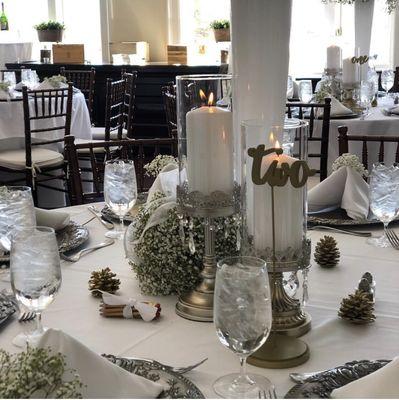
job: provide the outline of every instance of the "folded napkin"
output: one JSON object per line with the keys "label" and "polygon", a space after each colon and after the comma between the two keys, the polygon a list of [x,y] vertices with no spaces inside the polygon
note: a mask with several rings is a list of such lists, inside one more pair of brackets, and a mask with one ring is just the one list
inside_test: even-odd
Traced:
{"label": "folded napkin", "polygon": [[331,395],[332,398],[345,398],[349,399],[360,398],[398,398],[399,394],[399,357],[396,357],[393,361],[377,371],[333,391]]}
{"label": "folded napkin", "polygon": [[110,362],[98,354],[94,352],[72,337],[59,330],[48,329],[38,343],[38,347],[45,348],[49,347],[55,352],[60,352],[66,356],[67,367],[76,370],[79,375],[84,385],[82,389],[82,394],[83,398],[157,398],[164,388],[161,385],[129,372]]}
{"label": "folded napkin", "polygon": [[368,199],[369,186],[358,172],[349,167],[341,167],[327,178],[311,189],[308,193],[308,208],[309,212],[316,212],[329,209],[341,208],[345,209],[349,217],[356,220],[363,219],[367,219],[369,215],[369,197]]}
{"label": "folded napkin", "polygon": [[399,114],[399,105],[395,106],[391,108],[388,108],[388,111],[393,114]]}
{"label": "folded napkin", "polygon": [[331,97],[331,110],[330,115],[331,117],[338,116],[347,115],[354,114],[352,113],[354,112],[345,106],[338,100],[334,97]]}
{"label": "folded napkin", "polygon": [[52,228],[56,231],[60,230],[64,228],[68,225],[70,221],[70,217],[68,213],[60,211],[52,210],[46,210],[38,208],[35,208],[36,218],[36,222],[37,226],[44,226]]}

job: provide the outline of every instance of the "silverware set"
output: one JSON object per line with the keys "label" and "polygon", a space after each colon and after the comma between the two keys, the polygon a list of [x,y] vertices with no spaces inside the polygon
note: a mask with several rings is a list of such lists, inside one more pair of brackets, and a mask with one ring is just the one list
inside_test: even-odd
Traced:
{"label": "silverware set", "polygon": [[277,394],[275,388],[273,387],[274,388],[267,390],[269,391],[263,390],[259,391],[258,396],[259,399],[277,399]]}
{"label": "silverware set", "polygon": [[308,230],[323,230],[335,232],[355,236],[366,237],[370,237],[372,236],[371,232],[360,231],[337,228],[329,226],[321,225],[316,225],[308,227]]}

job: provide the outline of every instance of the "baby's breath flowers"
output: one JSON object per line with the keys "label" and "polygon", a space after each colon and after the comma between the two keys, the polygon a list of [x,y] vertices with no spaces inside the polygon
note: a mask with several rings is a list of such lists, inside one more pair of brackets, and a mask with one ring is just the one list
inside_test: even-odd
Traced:
{"label": "baby's breath flowers", "polygon": [[146,174],[149,176],[156,177],[163,168],[167,165],[172,163],[177,165],[177,163],[178,163],[176,158],[170,155],[157,155],[151,162],[143,166],[146,171]]}
{"label": "baby's breath flowers", "polygon": [[[50,348],[34,348],[28,346],[26,351],[16,354],[12,354],[0,349],[0,398],[82,398],[81,389],[83,385],[78,374],[73,370],[67,369],[64,355],[60,353],[52,353]],[[70,378],[65,381],[65,374]]]}
{"label": "baby's breath flowers", "polygon": [[61,84],[66,84],[67,82],[66,77],[65,77],[61,75],[56,75],[49,77],[45,78],[45,82],[46,80],[52,87],[56,88],[60,88],[61,86]]}
{"label": "baby's breath flowers", "polygon": [[361,175],[365,177],[368,177],[368,172],[364,167],[360,160],[356,155],[348,153],[344,153],[333,162],[332,167],[332,171],[334,172],[336,171],[340,168],[346,166],[344,167],[349,167],[356,171]]}
{"label": "baby's breath flowers", "polygon": [[[150,203],[142,206],[133,223],[128,229],[125,243],[129,246],[133,246],[132,250],[139,261],[130,261],[133,270],[137,275],[142,292],[151,295],[166,295],[186,292],[194,288],[199,280],[199,275],[202,268],[204,247],[204,227],[200,218],[192,218],[192,228],[186,223],[184,227],[184,244],[180,232],[180,221],[177,206],[170,209],[164,221],[146,230],[142,239],[134,243],[141,235],[149,218],[163,202],[164,194],[157,192]],[[214,221],[217,226],[215,248],[218,258],[229,255],[234,255],[237,251],[236,235],[237,227],[237,221],[232,217],[219,218]],[[195,247],[195,253],[191,253],[188,244],[190,230],[191,230]]]}

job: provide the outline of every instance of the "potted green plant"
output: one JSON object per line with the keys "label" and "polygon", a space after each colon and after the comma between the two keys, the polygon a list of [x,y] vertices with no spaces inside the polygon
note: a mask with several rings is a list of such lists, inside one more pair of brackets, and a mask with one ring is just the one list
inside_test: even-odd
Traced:
{"label": "potted green plant", "polygon": [[38,37],[40,42],[61,42],[62,40],[63,32],[65,28],[64,24],[55,21],[51,21],[41,23],[34,26],[38,33]]}
{"label": "potted green plant", "polygon": [[216,42],[221,42],[230,41],[230,24],[229,20],[214,20],[209,26],[213,29]]}

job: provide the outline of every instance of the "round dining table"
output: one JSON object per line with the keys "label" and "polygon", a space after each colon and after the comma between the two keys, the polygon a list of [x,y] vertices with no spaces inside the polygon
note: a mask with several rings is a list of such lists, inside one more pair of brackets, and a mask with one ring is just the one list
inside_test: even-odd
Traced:
{"label": "round dining table", "polygon": [[[175,312],[176,296],[149,296],[141,294],[139,284],[124,254],[123,241],[117,241],[112,245],[82,257],[77,263],[62,261],[62,286],[54,301],[43,314],[44,326],[60,329],[71,335],[96,352],[128,357],[152,358],[169,365],[178,366],[190,365],[208,357],[206,362],[186,375],[209,398],[217,397],[212,388],[213,382],[222,375],[239,371],[238,357],[220,343],[213,323],[195,322],[181,318]],[[354,360],[391,359],[399,354],[399,288],[398,284],[399,274],[398,251],[391,248],[377,248],[367,244],[367,238],[337,233],[328,233],[336,239],[341,253],[339,266],[330,269],[322,268],[312,260],[309,279],[309,302],[306,308],[312,319],[312,329],[302,338],[310,347],[310,359],[298,367],[286,369],[264,369],[248,365],[248,371],[268,377],[276,386],[278,396],[282,398],[293,385],[288,373],[317,371],[335,367]],[[151,322],[119,318],[104,318],[99,313],[100,300],[89,293],[88,284],[91,272],[109,266],[121,281],[121,286],[117,294],[135,299],[159,302],[162,308],[160,320]],[[367,271],[371,272],[376,282],[375,322],[368,325],[354,325],[339,318],[337,314],[342,298],[353,292],[361,277]],[[103,241],[106,229],[96,218],[88,222],[93,216],[84,205],[62,209],[70,213],[71,219],[81,224],[85,223],[90,233],[89,241],[84,246],[93,245]],[[20,332],[29,329],[29,324],[18,323],[16,315],[0,329],[0,347],[12,352],[21,351],[12,344],[12,339]],[[0,289],[11,290],[8,272],[0,272]],[[317,242],[325,233],[313,230],[308,232],[313,249]],[[374,235],[379,235],[382,229],[368,226],[363,230],[372,230]]]}

